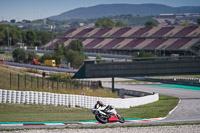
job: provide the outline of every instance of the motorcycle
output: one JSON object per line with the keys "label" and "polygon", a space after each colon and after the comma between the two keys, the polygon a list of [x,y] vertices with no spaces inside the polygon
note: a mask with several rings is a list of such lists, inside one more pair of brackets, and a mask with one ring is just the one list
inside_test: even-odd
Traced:
{"label": "motorcycle", "polygon": [[117,122],[124,123],[124,121],[125,121],[123,117],[122,117],[118,114],[117,113],[115,109],[113,107],[111,110],[104,108],[106,109],[102,109],[98,108],[100,109],[95,108],[94,110],[93,108],[91,112],[94,114],[97,121],[103,124],[105,124],[109,122],[109,123],[113,122]]}

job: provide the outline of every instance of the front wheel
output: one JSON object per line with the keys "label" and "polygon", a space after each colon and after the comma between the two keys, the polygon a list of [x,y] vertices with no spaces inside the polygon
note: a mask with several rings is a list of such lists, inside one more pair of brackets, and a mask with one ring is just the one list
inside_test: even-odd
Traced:
{"label": "front wheel", "polygon": [[120,123],[124,123],[125,122],[124,118],[119,115],[117,115]]}
{"label": "front wheel", "polygon": [[96,120],[103,124],[105,124],[109,121],[108,120],[107,116],[101,115],[102,114],[99,114],[95,115]]}

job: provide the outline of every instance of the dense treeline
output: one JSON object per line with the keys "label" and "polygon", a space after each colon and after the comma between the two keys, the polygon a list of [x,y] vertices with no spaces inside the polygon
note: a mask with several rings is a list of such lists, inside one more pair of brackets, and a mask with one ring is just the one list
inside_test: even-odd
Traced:
{"label": "dense treeline", "polygon": [[95,24],[96,27],[100,27],[102,28],[109,27],[124,27],[125,25],[120,21],[116,22],[116,23],[110,19],[106,18],[101,18],[97,20]]}
{"label": "dense treeline", "polygon": [[47,54],[49,53],[43,54],[45,55],[40,58],[41,62],[47,59],[54,59],[56,60],[56,64],[60,64],[61,62],[61,60],[65,60],[72,65],[70,66],[74,68],[79,68],[83,63],[84,59],[88,58],[84,55],[83,45],[81,41],[77,40],[72,40],[68,46],[60,45],[56,45],[58,46],[54,49],[54,53],[52,54]]}
{"label": "dense treeline", "polygon": [[16,48],[12,53],[15,62],[31,63],[36,57],[42,64],[44,61],[45,60],[52,59],[56,60],[56,64],[58,65],[62,63],[61,61],[64,60],[71,64],[71,67],[75,68],[79,68],[83,63],[84,59],[85,59],[88,57],[84,55],[83,45],[81,41],[77,40],[72,40],[68,46],[61,45],[57,45],[57,47],[55,48],[53,53],[46,53],[42,56],[37,56],[36,53],[32,51],[30,52],[20,48]]}
{"label": "dense treeline", "polygon": [[23,43],[27,46],[40,46],[47,43],[51,40],[51,32],[43,31],[25,30],[25,31],[15,26],[10,26],[5,24],[1,24],[0,27],[0,46],[9,46],[7,45],[13,46],[17,45],[19,43]]}

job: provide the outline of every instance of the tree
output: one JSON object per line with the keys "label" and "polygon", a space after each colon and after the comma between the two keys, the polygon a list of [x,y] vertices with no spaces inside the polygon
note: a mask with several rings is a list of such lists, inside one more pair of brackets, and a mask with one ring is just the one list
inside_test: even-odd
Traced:
{"label": "tree", "polygon": [[39,62],[44,62],[44,60],[53,59],[52,54],[48,53],[46,53],[42,56],[43,57],[39,59]]}
{"label": "tree", "polygon": [[64,45],[61,46],[63,51],[64,55],[68,62],[70,62],[72,67],[77,68],[79,68],[83,63],[85,56],[84,57],[83,45],[81,41],[77,40],[72,40],[68,46],[66,47],[64,47]]}
{"label": "tree", "polygon": [[7,28],[10,26],[3,24],[1,25],[0,26],[0,45],[7,45],[8,43],[8,37]]}
{"label": "tree", "polygon": [[119,21],[115,23],[115,27],[124,27],[125,25],[121,22],[123,21]]}
{"label": "tree", "polygon": [[104,28],[109,27],[114,27],[115,23],[110,19],[100,18],[100,20],[99,18],[95,24],[96,27],[100,27]]}
{"label": "tree", "polygon": [[157,24],[155,22],[151,21],[146,21],[145,26],[157,26]]}
{"label": "tree", "polygon": [[79,68],[83,63],[85,57],[84,54],[83,49],[83,45],[81,41],[77,40],[73,40],[73,42],[72,40],[68,46],[65,46],[62,44],[63,45],[57,44],[55,50],[54,48],[54,53],[52,54],[45,53],[40,60],[42,62],[47,59],[54,59],[56,60],[56,64],[60,64],[61,59],[65,59],[70,63],[72,67],[77,68]]}
{"label": "tree", "polygon": [[14,51],[12,52],[12,56],[13,56],[15,62],[25,62],[26,58],[26,54],[25,50],[20,48],[18,48],[14,49]]}
{"label": "tree", "polygon": [[200,25],[200,18],[197,19],[197,24]]}
{"label": "tree", "polygon": [[10,45],[14,45],[13,46],[20,42],[22,42],[22,30],[17,27],[11,27],[7,30],[9,30],[10,44]]}
{"label": "tree", "polygon": [[97,54],[96,56],[96,60],[101,60],[103,58],[101,56]]}
{"label": "tree", "polygon": [[184,23],[180,23],[182,24],[180,25],[185,27],[189,25],[187,22],[183,22]]}
{"label": "tree", "polygon": [[27,45],[32,46],[33,46],[35,41],[36,41],[36,36],[37,38],[36,33],[36,32],[32,30],[28,30],[28,32],[27,30],[25,36],[26,40],[25,40]]}
{"label": "tree", "polygon": [[[8,44],[11,45],[15,45],[19,42],[21,42],[22,38],[22,30],[19,28],[15,26],[11,26],[3,24],[1,24],[0,27],[0,45],[8,46]],[[9,40],[9,44],[8,42]]]}
{"label": "tree", "polygon": [[64,45],[58,46],[60,45],[56,45],[56,49],[55,47],[53,57],[56,61],[56,64],[60,64],[60,60],[64,58],[64,49],[65,51]]}
{"label": "tree", "polygon": [[19,48],[18,48],[14,49],[14,51],[12,52],[12,56],[13,56],[15,62],[22,62],[29,63],[30,62],[37,57],[35,52],[33,51],[29,51],[31,52],[25,51],[26,50]]}
{"label": "tree", "polygon": [[83,54],[78,52],[79,51],[74,51],[71,49],[70,48],[67,52],[66,56],[65,56],[68,62],[70,62],[72,67],[77,68],[79,68],[83,63],[84,59],[84,55]]}
{"label": "tree", "polygon": [[37,57],[35,52],[33,51],[29,51],[31,52],[27,52],[28,59],[27,57],[26,61],[27,63],[33,61],[33,59],[35,59]]}
{"label": "tree", "polygon": [[34,42],[34,46],[41,46],[42,44],[43,43],[39,40],[38,40]]}
{"label": "tree", "polygon": [[83,53],[84,49],[83,51],[83,45],[81,41],[79,40],[72,40],[68,46],[68,48],[72,50],[77,51],[80,53]]}
{"label": "tree", "polygon": [[43,45],[47,43],[51,40],[51,33],[49,32],[42,31],[38,31],[37,34],[37,41],[40,41],[41,43],[41,45]]}
{"label": "tree", "polygon": [[141,50],[142,51],[135,52],[133,53],[133,57],[156,57],[156,54],[153,52],[148,52]]}

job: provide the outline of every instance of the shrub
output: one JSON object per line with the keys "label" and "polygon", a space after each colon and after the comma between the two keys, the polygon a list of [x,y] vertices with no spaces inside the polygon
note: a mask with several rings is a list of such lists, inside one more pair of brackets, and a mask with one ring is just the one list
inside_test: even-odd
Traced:
{"label": "shrub", "polygon": [[70,80],[71,79],[71,75],[69,74],[50,74],[50,76],[48,77],[50,80],[57,81],[57,80],[62,81]]}

